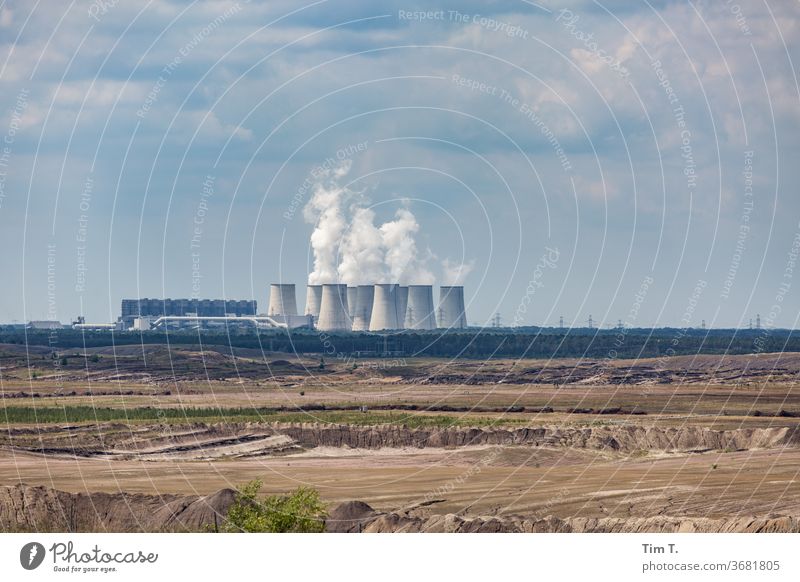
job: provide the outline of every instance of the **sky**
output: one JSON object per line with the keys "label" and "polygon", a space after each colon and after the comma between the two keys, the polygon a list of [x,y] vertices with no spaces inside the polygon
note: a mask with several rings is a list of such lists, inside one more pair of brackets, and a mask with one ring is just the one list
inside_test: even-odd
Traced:
{"label": "sky", "polygon": [[[378,257],[356,254],[365,261],[411,260],[417,270],[400,275],[406,283],[464,283],[469,323],[484,326],[498,313],[503,325],[586,325],[588,319],[601,326],[747,327],[759,313],[763,327],[797,327],[800,310],[800,195],[798,185],[800,150],[800,3],[779,1],[511,2],[228,1],[66,2],[25,0],[0,3],[0,322],[40,319],[114,321],[128,296],[256,299],[265,312],[270,282],[296,283],[299,306],[320,250],[311,240],[328,205],[317,194],[337,190],[340,227],[323,251],[334,254],[333,278],[341,274],[342,249],[373,238],[383,249]],[[341,241],[366,221],[366,235]]]}

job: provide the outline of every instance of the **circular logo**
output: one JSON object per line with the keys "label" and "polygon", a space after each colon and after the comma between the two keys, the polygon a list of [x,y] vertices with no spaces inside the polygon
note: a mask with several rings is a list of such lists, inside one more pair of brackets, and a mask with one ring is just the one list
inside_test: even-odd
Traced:
{"label": "circular logo", "polygon": [[45,557],[45,549],[43,545],[37,542],[30,542],[23,546],[20,552],[20,562],[23,568],[27,570],[33,570],[40,566]]}

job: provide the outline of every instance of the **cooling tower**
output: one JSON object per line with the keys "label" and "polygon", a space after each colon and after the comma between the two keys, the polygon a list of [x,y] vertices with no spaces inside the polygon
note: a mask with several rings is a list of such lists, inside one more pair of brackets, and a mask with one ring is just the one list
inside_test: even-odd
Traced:
{"label": "cooling tower", "polygon": [[374,288],[372,285],[359,285],[357,289],[355,304],[353,311],[353,331],[368,331],[370,328],[370,321],[373,308]]}
{"label": "cooling tower", "polygon": [[399,285],[395,284],[375,284],[374,289],[373,307],[369,327],[369,331],[395,330],[400,328],[399,320],[400,320],[398,307],[399,299]]}
{"label": "cooling tower", "polygon": [[410,285],[408,288],[408,298],[405,323],[405,329],[431,330],[436,328],[436,321],[434,312],[433,293],[433,287],[430,285]]}
{"label": "cooling tower", "polygon": [[354,316],[354,310],[356,305],[357,297],[357,287],[353,286],[347,286],[347,293],[348,307],[349,309],[348,314],[351,321],[353,320]]}
{"label": "cooling tower", "polygon": [[317,325],[317,329],[323,331],[347,331],[351,330],[351,322],[349,316],[347,297],[347,286],[344,284],[324,284],[322,287],[322,297]]}
{"label": "cooling tower", "polygon": [[305,315],[310,315],[314,316],[315,320],[319,317],[322,297],[322,285],[307,285],[307,295],[305,311]]}
{"label": "cooling tower", "polygon": [[467,327],[464,298],[464,290],[463,286],[441,286],[438,312],[440,328],[452,328],[459,329]]}
{"label": "cooling tower", "polygon": [[409,286],[398,286],[398,300],[397,298],[398,307],[397,311],[398,315],[398,329],[404,328],[405,324],[407,309],[409,294]]}
{"label": "cooling tower", "polygon": [[295,288],[295,284],[271,284],[269,302],[268,315],[297,315]]}

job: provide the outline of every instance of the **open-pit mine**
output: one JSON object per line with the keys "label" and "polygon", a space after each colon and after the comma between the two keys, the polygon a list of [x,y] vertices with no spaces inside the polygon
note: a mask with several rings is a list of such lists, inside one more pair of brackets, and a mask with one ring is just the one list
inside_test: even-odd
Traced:
{"label": "open-pit mine", "polygon": [[800,531],[800,390],[796,385],[800,355],[677,356],[659,360],[460,360],[429,358],[363,359],[344,362],[231,347],[141,345],[68,351],[6,344],[1,346],[2,388],[0,403],[0,529],[7,531],[209,531],[224,522],[238,486],[254,479],[263,481],[263,494],[284,493],[301,485],[315,488],[328,508],[326,531],[536,532]]}

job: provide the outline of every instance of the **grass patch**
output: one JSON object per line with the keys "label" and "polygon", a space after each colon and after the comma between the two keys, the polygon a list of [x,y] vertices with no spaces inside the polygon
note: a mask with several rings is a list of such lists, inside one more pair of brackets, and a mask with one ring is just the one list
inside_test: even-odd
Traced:
{"label": "grass patch", "polygon": [[437,415],[389,411],[377,411],[364,413],[356,411],[279,412],[272,409],[244,408],[206,408],[202,407],[180,408],[158,408],[150,407],[120,408],[81,406],[55,407],[37,407],[7,406],[0,410],[0,420],[12,424],[36,424],[102,422],[124,422],[129,423],[152,422],[178,423],[185,422],[290,422],[294,423],[311,422],[358,425],[374,425],[379,424],[404,425],[410,428],[427,428],[457,426],[488,426],[526,423],[524,419],[499,419],[490,417]]}

